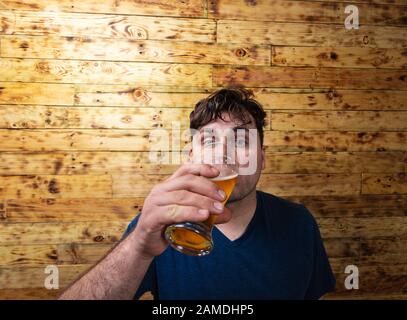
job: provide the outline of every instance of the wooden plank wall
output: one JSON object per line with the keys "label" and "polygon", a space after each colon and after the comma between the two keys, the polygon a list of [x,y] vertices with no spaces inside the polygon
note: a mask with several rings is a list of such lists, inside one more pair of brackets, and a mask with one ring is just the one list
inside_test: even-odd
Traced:
{"label": "wooden plank wall", "polygon": [[[147,151],[153,143],[147,134],[153,128],[171,128],[171,121],[179,120],[185,128],[188,124],[187,116],[195,102],[217,88],[233,84],[241,84],[252,88],[267,110],[269,121],[266,128],[267,166],[258,188],[305,204],[317,218],[338,282],[337,292],[329,298],[407,298],[407,0],[295,1],[191,0],[187,1],[95,0],[1,0],[0,8],[0,298],[53,298],[57,292],[43,289],[44,266],[54,263],[60,267],[60,284],[62,288],[94,263],[119,239],[127,224],[140,210],[145,196],[152,185],[174,170],[174,165],[154,165],[149,163]],[[345,268],[349,264],[357,264],[360,272],[360,290],[349,291],[344,288]],[[356,4],[360,13],[360,29],[344,29],[345,5]]]}

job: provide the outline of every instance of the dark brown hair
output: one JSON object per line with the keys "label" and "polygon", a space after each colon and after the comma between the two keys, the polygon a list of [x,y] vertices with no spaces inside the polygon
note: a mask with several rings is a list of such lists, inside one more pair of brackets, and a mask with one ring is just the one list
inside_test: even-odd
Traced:
{"label": "dark brown hair", "polygon": [[264,134],[263,130],[266,114],[261,104],[254,99],[254,95],[252,91],[244,88],[225,88],[214,92],[207,97],[199,101],[190,115],[190,129],[198,129],[215,120],[218,119],[224,120],[221,113],[227,113],[231,117],[233,116],[236,120],[240,120],[243,124],[250,123],[252,120],[250,116],[254,119],[256,127],[258,131],[261,145],[263,145]]}

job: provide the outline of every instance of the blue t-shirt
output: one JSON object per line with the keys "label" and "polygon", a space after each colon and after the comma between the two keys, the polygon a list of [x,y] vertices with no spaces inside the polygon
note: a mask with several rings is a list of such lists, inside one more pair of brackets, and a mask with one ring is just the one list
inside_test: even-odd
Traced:
{"label": "blue t-shirt", "polygon": [[[155,257],[134,297],[137,300],[144,292],[151,291],[155,299],[317,299],[326,293],[335,290],[335,280],[322,241],[318,227],[311,213],[303,206],[257,190],[257,204],[255,213],[245,231],[238,239],[231,241],[217,228],[213,228],[214,247],[210,255],[199,257],[189,256],[178,252],[169,246],[161,255]],[[129,225],[125,235],[132,231],[138,220],[138,215]]]}

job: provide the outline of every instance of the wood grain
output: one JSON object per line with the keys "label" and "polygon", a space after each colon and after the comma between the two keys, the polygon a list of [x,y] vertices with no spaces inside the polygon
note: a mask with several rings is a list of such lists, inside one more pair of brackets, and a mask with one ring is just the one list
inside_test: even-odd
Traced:
{"label": "wood grain", "polygon": [[43,288],[24,288],[10,289],[0,289],[0,299],[3,300],[55,300],[58,295],[62,291],[61,289],[55,290],[57,289],[50,290]]}
{"label": "wood grain", "polygon": [[0,176],[0,198],[21,199],[45,198],[82,197],[87,197],[87,194],[92,194],[93,197],[102,198],[111,196],[111,177],[108,175],[88,176],[56,175],[58,176],[48,175],[36,175],[31,176]]}
{"label": "wood grain", "polygon": [[60,222],[44,223],[21,223],[11,224],[2,222],[0,225],[0,238],[3,245],[15,245],[53,244],[76,243],[115,243],[121,238],[127,226],[128,222],[116,221],[96,221],[94,222],[74,222],[64,223]]}
{"label": "wood grain", "polygon": [[399,172],[401,173],[389,174],[382,173],[374,174],[363,174],[362,183],[362,193],[367,194],[390,194],[394,193],[403,194],[407,193],[407,176],[405,172]]}
{"label": "wood grain", "polygon": [[2,257],[0,264],[2,266],[19,266],[52,265],[56,263],[58,258],[57,251],[57,246],[53,245],[30,245],[26,246],[2,246],[0,249],[0,253]]}
{"label": "wood grain", "polygon": [[[286,1],[281,0],[273,1],[253,2],[229,0],[213,0],[209,2],[209,17],[220,19],[238,19],[247,21],[252,20],[295,22],[311,22],[343,24],[347,15],[344,11],[348,3],[334,2],[306,1]],[[359,11],[364,13],[360,15],[360,23],[364,25],[406,25],[406,16],[402,9],[396,6],[390,6],[378,4],[357,4]]]}
{"label": "wood grain", "polygon": [[378,110],[407,110],[407,91],[385,90],[357,90],[317,89],[286,89],[256,88],[255,90],[257,99],[262,103],[265,108],[276,110],[280,109],[313,110]]}
{"label": "wood grain", "polygon": [[[211,88],[156,86],[118,85],[58,84],[6,82],[2,82],[0,88],[0,104],[76,105],[81,106],[120,106],[172,108],[190,108],[215,89]],[[369,110],[386,111],[407,110],[407,91],[387,90],[342,90],[330,89],[252,88],[258,100],[266,109],[275,110],[343,110],[348,111]],[[59,92],[58,97],[49,93]]]}
{"label": "wood grain", "polygon": [[0,220],[6,219],[6,202],[4,200],[0,200]]}
{"label": "wood grain", "polygon": [[[386,4],[391,6],[394,5],[407,5],[407,4],[406,0],[358,0],[359,3],[367,3]],[[326,2],[347,2],[349,1],[341,0],[339,1],[335,0],[323,0]]]}
{"label": "wood grain", "polygon": [[76,37],[90,37],[117,38],[137,40],[171,40],[184,41],[215,42],[216,25],[214,20],[210,19],[185,18],[145,16],[130,15],[108,14],[66,13],[55,10],[35,12],[14,10],[15,16],[15,25],[13,30],[13,34],[36,35],[52,35]]}
{"label": "wood grain", "polygon": [[199,86],[208,86],[211,82],[211,66],[205,65],[179,64],[149,63],[125,62],[97,61],[61,60],[0,58],[0,68],[4,70],[2,77],[4,81],[52,82],[63,83],[88,83],[113,84],[125,84],[137,82],[146,85],[152,84],[179,85],[184,85],[189,84]]}
{"label": "wood grain", "polygon": [[357,173],[369,173],[382,172],[384,167],[389,172],[404,172],[407,168],[407,153],[403,152],[266,152],[266,162],[265,173]]}
{"label": "wood grain", "polygon": [[173,121],[180,125],[180,128],[185,129],[189,128],[189,121],[187,120],[192,109],[184,109],[178,108],[174,109],[166,108],[140,108],[122,107],[118,108],[112,107],[101,108],[87,107],[70,107],[54,106],[32,105],[4,105],[0,107],[0,128],[5,129],[19,128],[42,129],[46,128],[83,129],[145,129],[164,128],[171,129]]}
{"label": "wood grain", "polygon": [[[0,104],[33,104],[56,105],[72,105],[74,100],[74,86],[69,84],[22,83],[16,82],[0,82]],[[58,95],[50,94],[54,92],[58,92]]]}
{"label": "wood grain", "polygon": [[[0,175],[13,175],[23,174],[27,175],[68,174],[89,175],[118,174],[139,173],[172,174],[180,165],[167,160],[173,160],[172,155],[177,154],[182,159],[183,155],[178,152],[162,152],[158,154],[157,163],[150,158],[150,152],[132,152],[122,151],[118,152],[106,151],[98,151],[94,152],[90,151],[76,152],[4,152],[0,153]],[[388,160],[396,160],[396,156]],[[403,160],[399,157],[399,161]]]}
{"label": "wood grain", "polygon": [[364,195],[344,196],[340,195],[338,196],[295,196],[287,197],[289,200],[300,203],[309,209],[315,217],[335,217],[339,218],[350,217],[404,217],[407,213],[407,195]]}
{"label": "wood grain", "polygon": [[348,294],[344,293],[342,294],[330,293],[332,294],[327,294],[324,298],[324,299],[329,300],[379,300],[407,300],[407,295],[399,294],[372,294],[368,293],[362,294]]}
{"label": "wood grain", "polygon": [[44,199],[13,199],[7,200],[7,212],[1,221],[10,223],[25,222],[75,222],[114,221],[129,222],[140,213],[145,198],[116,199],[106,198],[72,198],[68,199],[60,198],[56,199],[50,198]]}
{"label": "wood grain", "polygon": [[57,250],[58,254],[58,264],[92,264],[96,263],[112,249],[113,245],[111,244],[95,244],[78,244],[75,243],[71,244],[63,244],[59,245]]}
{"label": "wood grain", "polygon": [[301,131],[269,131],[265,133],[265,144],[269,150],[276,151],[364,151],[406,151],[406,136],[405,132],[376,132],[358,132],[336,131],[315,131],[311,132]]}
{"label": "wood grain", "polygon": [[119,61],[154,62],[185,63],[212,64],[270,65],[270,46],[250,46],[195,42],[191,45],[187,42],[174,42],[159,40],[139,40],[69,37],[29,36],[4,36],[1,40],[2,45],[1,52],[1,57],[26,58],[64,59]]}
{"label": "wood grain", "polygon": [[368,239],[361,240],[361,255],[366,256],[371,256],[391,254],[406,254],[407,250],[407,241],[400,239],[396,237],[384,239],[376,239],[372,240]]}
{"label": "wood grain", "polygon": [[272,65],[281,66],[309,66],[316,67],[371,68],[388,68],[401,69],[407,67],[407,53],[405,49],[375,48],[361,47],[363,48],[343,47],[295,47],[273,46],[272,50]]}
{"label": "wood grain", "polygon": [[221,20],[217,21],[217,41],[220,43],[245,43],[266,44],[292,46],[330,46],[353,47],[392,48],[405,48],[406,44],[406,32],[405,28],[386,26],[379,27],[371,26],[364,26],[362,30],[358,29],[347,30],[343,25],[318,24],[304,23],[276,22],[236,20]]}
{"label": "wood grain", "polygon": [[[0,288],[15,289],[38,288],[44,289],[44,280],[49,275],[44,272],[46,266],[36,267],[27,266],[29,267],[4,267],[0,268]],[[91,265],[74,265],[72,266],[58,266],[59,272],[59,284],[61,287],[65,287],[82,273],[89,269]]]}
{"label": "wood grain", "polygon": [[[351,298],[358,295],[372,295],[372,293],[385,294],[395,294],[403,292],[405,286],[406,274],[406,266],[405,262],[401,264],[394,265],[397,261],[405,259],[405,256],[393,255],[380,256],[381,264],[383,265],[371,265],[371,259],[351,259],[353,260],[339,258],[335,263],[337,282],[336,293],[343,295],[346,294]],[[359,289],[357,293],[350,293],[344,286],[345,277],[349,275],[344,273],[345,267],[350,264],[354,264],[358,265],[360,277]]]}
{"label": "wood grain", "polygon": [[83,130],[64,130],[60,129],[34,130],[25,129],[25,130],[0,129],[0,151],[7,151],[17,150],[24,151],[46,151],[69,150],[116,150],[139,151],[162,150],[169,150],[168,137],[167,133],[162,131],[142,130],[99,130],[95,129]]}
{"label": "wood grain", "polygon": [[51,11],[56,10],[63,12],[104,13],[112,13],[123,14],[136,13],[140,15],[165,16],[178,16],[203,17],[204,9],[200,0],[178,1],[172,1],[170,2],[161,0],[152,2],[141,0],[136,1],[132,0],[126,0],[116,1],[110,0],[101,2],[89,0],[85,1],[72,0],[64,2],[53,0],[34,0],[17,1],[13,0],[4,0],[1,5],[8,9],[19,10]]}
{"label": "wood grain", "polygon": [[[13,34],[14,30],[15,22],[15,15],[12,11],[6,10],[1,10],[0,13],[0,34]],[[4,9],[1,6],[0,9]]]}
{"label": "wood grain", "polygon": [[405,239],[407,235],[407,217],[388,217],[385,219],[368,217],[370,218],[320,218],[317,220],[323,237],[327,238],[350,237],[362,237],[367,239],[371,239],[383,237],[399,237]]}
{"label": "wood grain", "polygon": [[388,111],[384,112],[360,111],[339,111],[335,112],[329,111],[316,111],[306,112],[300,111],[298,112],[295,111],[291,112],[271,112],[271,128],[274,130],[292,130],[307,131],[311,130],[350,131],[407,131],[407,112],[392,112]]}
{"label": "wood grain", "polygon": [[407,90],[407,71],[400,71],[372,69],[354,69],[332,68],[321,68],[315,69],[299,67],[253,67],[241,66],[237,67],[225,66],[214,66],[213,71],[213,82],[215,86],[243,85],[255,87],[275,87],[312,88],[329,88],[333,87],[343,89],[394,89]]}
{"label": "wood grain", "polygon": [[153,86],[153,87],[134,85],[99,85],[77,84],[75,87],[75,95],[74,104],[80,106],[86,106],[90,105],[97,106],[123,106],[146,107],[152,107],[191,108],[196,102],[205,97],[210,91],[204,88],[188,87]]}

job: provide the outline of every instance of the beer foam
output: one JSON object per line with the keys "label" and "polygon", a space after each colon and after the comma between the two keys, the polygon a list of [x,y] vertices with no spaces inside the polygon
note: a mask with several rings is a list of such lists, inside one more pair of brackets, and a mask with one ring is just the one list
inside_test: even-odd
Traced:
{"label": "beer foam", "polygon": [[209,179],[212,181],[220,181],[231,180],[237,177],[238,175],[238,173],[234,173],[230,174],[226,176],[217,177]]}

